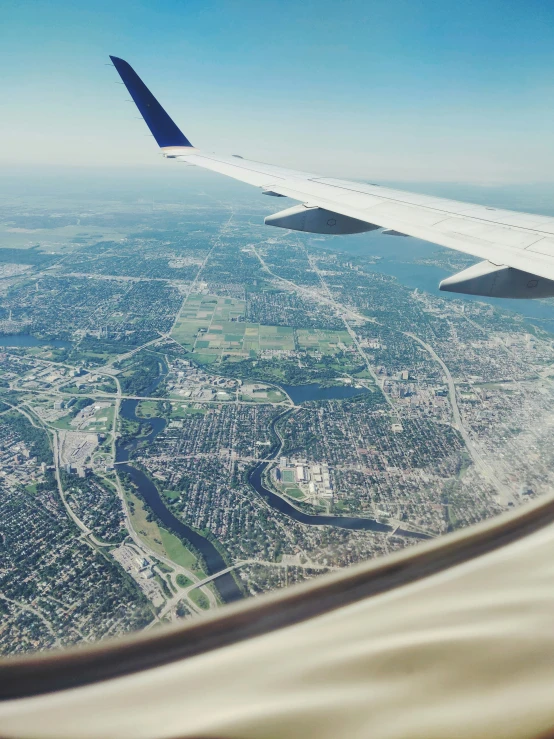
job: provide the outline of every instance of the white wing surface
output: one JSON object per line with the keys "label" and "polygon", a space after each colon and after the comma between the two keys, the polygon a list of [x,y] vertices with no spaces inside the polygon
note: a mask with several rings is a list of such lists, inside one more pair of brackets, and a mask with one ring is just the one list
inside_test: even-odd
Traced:
{"label": "white wing surface", "polygon": [[428,241],[486,260],[441,283],[443,289],[454,291],[503,297],[554,297],[554,218],[499,209],[396,190],[375,185],[324,177],[252,161],[236,156],[221,156],[205,153],[193,147],[127,63],[114,57],[110,57],[166,157],[185,162],[228,176],[260,188],[266,194],[284,196],[297,201],[303,205],[266,219],[266,224],[319,233],[350,233],[381,228]]}

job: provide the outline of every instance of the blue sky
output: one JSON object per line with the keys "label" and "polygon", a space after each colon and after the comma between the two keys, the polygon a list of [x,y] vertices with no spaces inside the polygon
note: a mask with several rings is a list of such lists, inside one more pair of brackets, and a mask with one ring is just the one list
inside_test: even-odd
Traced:
{"label": "blue sky", "polygon": [[55,0],[4,1],[0,34],[3,96],[0,111],[0,166],[166,167],[132,105],[113,68],[106,66],[109,53],[128,59],[196,146],[329,174],[372,179],[468,182],[483,184],[554,181],[554,4],[546,0],[366,0],[275,2],[238,0],[224,1],[116,0],[84,3]]}

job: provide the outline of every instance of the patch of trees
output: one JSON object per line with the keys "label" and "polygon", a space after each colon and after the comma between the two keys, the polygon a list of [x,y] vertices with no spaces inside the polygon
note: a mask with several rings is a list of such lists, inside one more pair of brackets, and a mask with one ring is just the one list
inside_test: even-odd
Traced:
{"label": "patch of trees", "polygon": [[162,361],[157,355],[145,352],[140,355],[139,361],[133,365],[132,373],[126,376],[122,374],[119,378],[123,393],[127,395],[146,395],[155,392],[156,388],[152,387],[162,371]]}
{"label": "patch of trees", "polygon": [[331,364],[333,360],[329,357],[317,359],[307,355],[302,357],[301,365],[295,360],[272,359],[255,361],[251,359],[238,362],[224,360],[218,369],[221,374],[245,380],[252,380],[283,383],[290,385],[301,385],[333,379],[344,374],[344,368],[339,370]]}
{"label": "patch of trees", "polygon": [[36,457],[39,463],[52,464],[53,458],[53,454],[49,436],[46,431],[34,427],[23,415],[16,413],[10,413],[3,417],[5,421],[21,439],[30,451],[31,456]]}

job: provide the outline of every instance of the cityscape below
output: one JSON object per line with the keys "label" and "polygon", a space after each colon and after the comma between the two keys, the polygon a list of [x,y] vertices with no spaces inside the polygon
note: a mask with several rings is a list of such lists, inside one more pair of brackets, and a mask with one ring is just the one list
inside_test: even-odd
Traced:
{"label": "cityscape below", "polygon": [[[264,227],[273,203],[248,188],[203,174],[149,195],[148,182],[101,194],[95,189],[1,195],[0,220],[0,653],[11,654],[89,643],[193,617],[239,599],[253,597],[428,540],[521,505],[551,490],[554,483],[554,309],[549,301],[492,301],[439,294],[438,280],[473,263],[471,258],[413,239],[375,233],[333,238]],[[521,209],[511,189],[467,193],[460,196]]]}

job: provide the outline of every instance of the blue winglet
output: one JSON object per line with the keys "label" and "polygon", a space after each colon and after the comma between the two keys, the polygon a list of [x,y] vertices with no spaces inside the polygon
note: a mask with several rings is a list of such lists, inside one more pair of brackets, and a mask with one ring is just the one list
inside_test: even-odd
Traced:
{"label": "blue winglet", "polygon": [[112,61],[122,80],[154,137],[160,147],[178,146],[191,147],[191,143],[177,126],[129,64],[122,59],[110,55]]}

